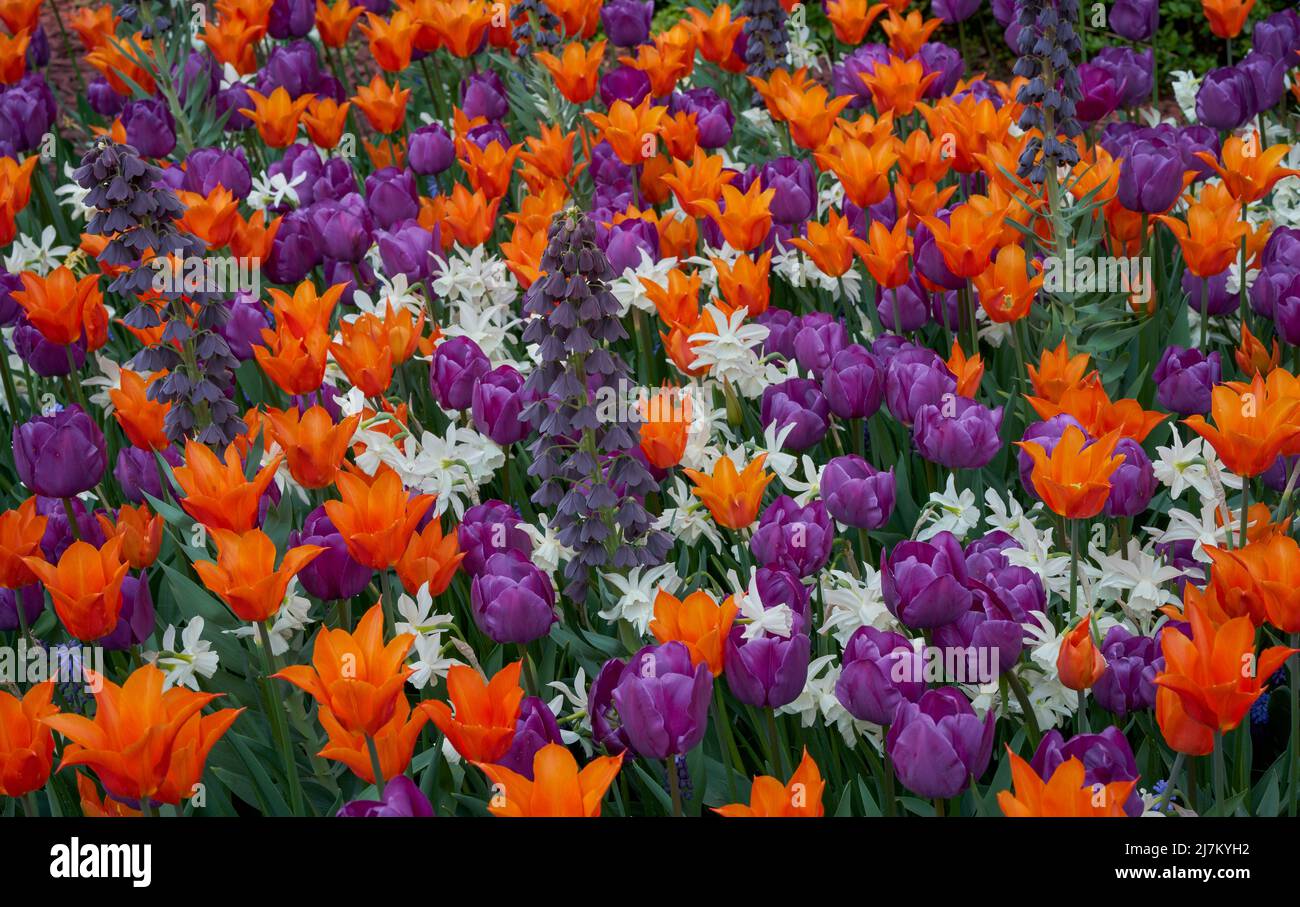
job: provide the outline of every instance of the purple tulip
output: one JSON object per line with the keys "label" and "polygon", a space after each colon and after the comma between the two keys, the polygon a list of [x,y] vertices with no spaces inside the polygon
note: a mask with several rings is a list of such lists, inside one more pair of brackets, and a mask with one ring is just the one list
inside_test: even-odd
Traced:
{"label": "purple tulip", "polygon": [[1119,106],[1126,108],[1140,106],[1151,97],[1154,77],[1154,52],[1150,47],[1141,53],[1131,48],[1123,47],[1105,47],[1089,61],[1094,65],[1109,71],[1117,88]]}
{"label": "purple tulip", "polygon": [[[145,501],[144,495],[147,494],[162,500],[163,492],[153,451],[142,450],[131,446],[125,446],[119,449],[113,472],[113,476],[126,501],[137,504]],[[177,449],[170,447],[160,452],[165,460],[173,467],[182,465],[183,460]]]}
{"label": "purple tulip", "polygon": [[603,29],[610,42],[619,47],[631,48],[645,43],[649,35],[654,9],[654,0],[607,0],[599,12]]}
{"label": "purple tulip", "polygon": [[1142,447],[1132,438],[1122,436],[1115,449],[1115,455],[1123,455],[1125,459],[1110,477],[1111,488],[1105,507],[1106,515],[1112,517],[1130,517],[1138,515],[1146,509],[1155,493],[1156,485],[1152,464]]}
{"label": "purple tulip", "polygon": [[883,399],[885,371],[879,359],[859,344],[851,344],[835,354],[822,376],[821,387],[832,412],[838,417],[846,419],[867,419],[878,410]]}
{"label": "purple tulip", "polygon": [[895,480],[892,467],[889,471],[878,471],[862,458],[855,455],[847,455],[831,459],[822,474],[820,489],[828,514],[841,523],[860,529],[879,529],[888,523],[895,505]]}
{"label": "purple tulip", "polygon": [[923,659],[908,639],[900,634],[865,626],[856,630],[845,645],[841,672],[835,684],[836,698],[854,718],[884,726],[891,725],[900,704],[905,701],[914,703],[918,701],[925,689]]}
{"label": "purple tulip", "polygon": [[40,583],[36,582],[18,589],[0,588],[0,630],[17,630],[20,626],[18,607],[22,607],[23,623],[30,628],[39,618],[45,606],[44,588]]}
{"label": "purple tulip", "polygon": [[[1049,778],[1060,765],[1072,758],[1078,758],[1085,768],[1085,786],[1107,785],[1113,782],[1132,781],[1138,778],[1136,762],[1129,743],[1121,730],[1113,724],[1097,734],[1079,734],[1065,742],[1059,730],[1053,729],[1044,735],[1029,765],[1041,778]],[[1125,812],[1131,817],[1141,816],[1143,810],[1142,801],[1134,788],[1125,804]]]}
{"label": "purple tulip", "polygon": [[682,112],[696,114],[697,142],[700,147],[709,150],[723,147],[730,143],[733,134],[735,118],[730,104],[713,89],[708,87],[700,87],[674,92],[669,101],[670,114],[675,115]]}
{"label": "purple tulip", "polygon": [[[802,160],[790,157],[779,157],[751,169],[751,177],[756,177],[764,190],[772,189],[776,192],[771,204],[771,214],[776,222],[782,224],[796,224],[804,222],[814,213],[818,196],[816,186],[816,175],[810,160]],[[752,179],[746,181],[745,190]]]}
{"label": "purple tulip", "polygon": [[927,87],[923,96],[927,99],[937,99],[951,95],[965,71],[965,63],[959,50],[940,42],[925,42],[916,54],[923,67],[923,76],[935,73],[939,75]]}
{"label": "purple tulip", "polygon": [[1116,0],[1110,7],[1106,22],[1114,32],[1121,37],[1134,42],[1146,42],[1154,35],[1159,23],[1159,0]]}
{"label": "purple tulip", "polygon": [[480,377],[474,386],[472,397],[472,416],[475,428],[501,446],[506,447],[526,437],[529,432],[529,424],[520,417],[525,402],[522,393],[524,377],[510,365],[502,365]]}
{"label": "purple tulip", "polygon": [[841,322],[828,313],[814,312],[804,316],[795,334],[793,344],[795,357],[801,367],[812,373],[818,379],[831,364],[836,354],[848,347],[850,343],[847,331]]}
{"label": "purple tulip", "polygon": [[436,225],[432,231],[424,227],[414,218],[393,223],[390,228],[376,231],[375,239],[384,268],[390,275],[403,274],[410,283],[418,283],[430,275],[433,264],[434,248],[440,248],[440,225]]}
{"label": "purple tulip", "polygon": [[19,478],[35,494],[56,498],[72,498],[95,487],[103,476],[107,466],[107,453],[104,435],[94,421],[80,406],[73,404],[49,415],[37,415],[27,422],[15,426],[12,433],[12,446],[14,459]]}
{"label": "purple tulip", "polygon": [[818,443],[826,433],[829,427],[830,407],[825,395],[812,379],[792,378],[780,383],[767,386],[762,396],[760,421],[765,428],[775,423],[778,433],[787,425],[795,426],[784,442],[784,447],[794,451],[802,451]]}
{"label": "purple tulip", "polygon": [[1076,114],[1080,121],[1090,124],[1106,117],[1118,108],[1120,99],[1120,87],[1111,69],[1091,63],[1082,63],[1078,67],[1081,95],[1077,103]]}
{"label": "purple tulip", "polygon": [[611,658],[605,662],[590,687],[588,693],[588,709],[591,717],[592,737],[593,743],[611,755],[628,752],[631,744],[614,708],[612,694],[627,666],[617,658]]}
{"label": "purple tulip", "polygon": [[890,48],[878,43],[871,43],[860,46],[841,58],[834,66],[832,72],[832,88],[837,97],[849,96],[854,97],[849,108],[863,108],[873,103],[872,94],[862,76],[872,74],[877,63],[889,65],[891,57]]}
{"label": "purple tulip", "polygon": [[611,108],[616,101],[621,100],[634,107],[638,106],[650,94],[650,79],[644,71],[620,64],[601,77],[598,83],[598,89],[602,104],[607,108]]}
{"label": "purple tulip", "polygon": [[398,222],[417,218],[420,210],[419,194],[414,173],[410,170],[387,167],[371,173],[365,180],[366,204],[378,229],[388,229]]}
{"label": "purple tulip", "polygon": [[1195,107],[1197,121],[1216,130],[1234,130],[1243,124],[1252,114],[1250,107],[1253,91],[1248,74],[1234,67],[1224,67],[1211,70],[1205,75],[1198,90]]}
{"label": "purple tulip", "polygon": [[421,127],[411,132],[408,139],[407,162],[414,172],[423,176],[436,175],[448,169],[455,160],[455,150],[451,137],[443,126],[435,123]]}
{"label": "purple tulip", "polygon": [[[97,75],[88,83],[86,93],[88,104],[93,111],[106,118],[112,119],[118,117],[127,100],[115,91],[103,75]],[[4,111],[7,106],[5,102],[6,94],[0,92],[0,111]],[[0,117],[0,122],[4,122],[4,117]]]}
{"label": "purple tulip", "polygon": [[440,405],[445,408],[461,411],[471,407],[474,386],[479,378],[491,371],[491,363],[475,341],[464,335],[443,341],[435,348],[430,373],[431,392]]}
{"label": "purple tulip", "polygon": [[219,186],[223,186],[237,198],[245,199],[251,191],[251,172],[242,148],[231,151],[210,147],[194,149],[186,158],[184,177],[182,183],[184,189],[206,196]]}
{"label": "purple tulip", "polygon": [[374,226],[373,216],[359,194],[352,192],[338,200],[318,200],[311,206],[310,219],[313,238],[325,258],[341,262],[354,263],[360,262],[371,245]]}
{"label": "purple tulip", "polygon": [[532,539],[522,527],[522,520],[514,507],[502,501],[492,500],[469,508],[465,513],[458,528],[458,544],[465,557],[461,564],[472,577],[484,571],[487,560],[499,553],[515,552],[527,560],[532,554]]}
{"label": "purple tulip", "polygon": [[516,552],[494,554],[488,558],[481,572],[474,576],[471,585],[471,609],[476,624],[482,632],[495,642],[525,644],[547,635],[558,618],[555,612],[555,592],[550,578],[524,556]]}
{"label": "purple tulip", "polygon": [[982,720],[975,713],[966,697],[956,688],[945,687],[925,692],[916,703],[904,701],[900,704],[886,739],[886,747],[899,781],[911,791],[923,797],[948,798],[956,796],[966,789],[972,778],[979,778],[988,766],[992,751],[995,715],[991,709]]}
{"label": "purple tulip", "polygon": [[930,321],[931,311],[928,297],[929,293],[921,284],[915,275],[906,282],[895,288],[876,288],[876,306],[877,318],[883,327],[898,332],[911,332],[919,329]]}
{"label": "purple tulip", "polygon": [[788,495],[781,495],[766,508],[760,517],[758,527],[750,541],[750,548],[758,563],[763,566],[776,566],[802,577],[810,576],[821,570],[829,560],[834,533],[823,502],[815,501],[802,508]]}
{"label": "purple tulip", "polygon": [[315,26],[315,4],[310,0],[274,0],[270,9],[267,32],[273,38],[281,40],[306,37]]}
{"label": "purple tulip", "polygon": [[991,410],[968,398],[955,395],[942,400],[940,404],[927,404],[920,407],[915,414],[912,435],[917,450],[923,458],[951,469],[980,468],[988,464],[1001,448],[1000,431],[1003,414],[1002,406]]}
{"label": "purple tulip", "polygon": [[1167,347],[1152,375],[1152,379],[1157,385],[1156,398],[1161,406],[1181,416],[1197,414],[1208,415],[1211,408],[1211,389],[1221,381],[1221,359],[1218,351],[1206,354],[1195,348],[1172,346]]}
{"label": "purple tulip", "polygon": [[68,375],[75,369],[79,370],[85,363],[87,348],[84,334],[75,343],[65,346],[46,339],[43,333],[28,320],[25,314],[20,313],[12,335],[14,350],[33,372],[42,377],[60,377]]}
{"label": "purple tulip", "polygon": [[1107,666],[1092,688],[1092,694],[1102,707],[1120,717],[1134,711],[1154,709],[1156,696],[1155,676],[1165,667],[1158,639],[1154,637],[1136,636],[1120,625],[1109,629],[1100,647]]}
{"label": "purple tulip", "polygon": [[[96,547],[101,547],[106,540],[103,530],[94,513],[77,498],[66,499],[38,496],[36,508],[38,515],[46,517],[46,528],[40,542],[42,553],[48,562],[56,564],[65,551],[78,538]],[[68,516],[68,508],[63,503],[69,499],[78,534],[74,536]]]}
{"label": "purple tulip", "polygon": [[657,646],[647,646],[634,655],[620,673],[610,695],[630,747],[640,756],[650,759],[664,759],[689,752],[702,740],[708,725],[708,712],[713,689],[713,677],[705,664],[692,665],[688,649],[682,642],[673,641]]}
{"label": "purple tulip", "polygon": [[909,627],[916,629],[934,628],[953,621],[972,606],[973,596],[969,588],[964,555],[959,542],[950,532],[941,531],[928,541],[905,540],[896,544],[887,557],[882,556],[881,573],[882,593],[887,609],[897,618]]}
{"label": "purple tulip", "polygon": [[155,627],[155,612],[147,577],[144,572],[138,577],[128,574],[123,580],[121,590],[121,608],[117,625],[109,634],[97,640],[96,644],[110,651],[123,651],[143,643],[150,637]]}
{"label": "purple tulip", "polygon": [[482,117],[490,121],[500,121],[509,113],[509,102],[504,83],[499,74],[489,69],[477,69],[465,76],[460,85],[461,108],[470,120]]}
{"label": "purple tulip", "polygon": [[971,17],[979,8],[981,0],[931,0],[931,11],[933,15],[946,23],[953,24],[963,21]]}
{"label": "purple tulip", "polygon": [[641,265],[644,256],[648,255],[653,262],[660,258],[660,246],[657,228],[649,222],[640,218],[629,218],[611,226],[602,236],[598,236],[598,242],[604,250],[615,273],[621,275],[626,269],[634,269]]}
{"label": "purple tulip", "polygon": [[327,515],[322,505],[309,513],[301,529],[292,531],[288,542],[289,546],[316,545],[326,549],[298,573],[298,579],[309,594],[324,601],[330,601],[350,599],[365,589],[373,579],[374,571],[351,557],[344,539]]}
{"label": "purple tulip", "polygon": [[258,75],[257,90],[268,97],[277,87],[283,87],[293,100],[309,93],[331,97],[336,101],[343,101],[343,90],[335,78],[325,73],[321,68],[315,47],[306,39],[299,39],[286,44],[275,45]]}
{"label": "purple tulip", "polygon": [[549,744],[565,745],[555,716],[543,700],[533,695],[522,699],[514,737],[510,749],[497,763],[531,780],[534,778],[533,762],[537,751]]}
{"label": "purple tulip", "polygon": [[1184,166],[1178,149],[1162,142],[1139,139],[1130,144],[1121,163],[1117,192],[1120,204],[1130,211],[1142,213],[1163,214],[1174,204],[1183,189]]}
{"label": "purple tulip", "polygon": [[347,803],[336,813],[336,817],[349,818],[379,817],[384,818],[428,818],[434,815],[433,806],[415,783],[403,773],[385,782],[382,800],[354,800]]}
{"label": "purple tulip", "polygon": [[945,678],[950,682],[988,684],[1015,666],[1023,649],[1025,633],[1023,624],[1029,618],[1019,607],[1015,599],[1004,599],[993,587],[971,579],[968,584],[973,594],[974,606],[954,621],[934,629],[932,643],[942,651],[945,670],[951,666],[959,676]]}
{"label": "purple tulip", "polygon": [[885,390],[885,404],[894,418],[910,428],[920,410],[927,405],[942,405],[946,395],[956,395],[956,379],[938,356],[928,349],[913,347],[902,350],[891,359],[886,367]]}
{"label": "purple tulip", "polygon": [[744,639],[744,627],[735,626],[728,637],[724,651],[724,666],[729,688],[740,702],[764,708],[778,708],[791,702],[801,694],[806,682],[812,644],[806,633],[794,633],[788,638],[767,635]]}

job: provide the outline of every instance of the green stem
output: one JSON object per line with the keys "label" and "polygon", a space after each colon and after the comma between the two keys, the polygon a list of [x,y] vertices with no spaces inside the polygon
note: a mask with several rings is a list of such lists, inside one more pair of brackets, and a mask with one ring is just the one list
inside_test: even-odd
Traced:
{"label": "green stem", "polygon": [[1012,671],[1008,671],[1005,675],[1009,686],[1019,705],[1026,722],[1026,729],[1032,746],[1036,749],[1039,743],[1041,734],[1036,717],[1029,700],[1028,694],[1021,679]]}
{"label": "green stem", "polygon": [[71,502],[71,498],[66,497],[62,499],[70,530],[74,541],[81,541],[81,536],[79,527],[73,507]]}
{"label": "green stem", "polygon": [[272,680],[276,670],[275,660],[271,650],[271,641],[268,626],[269,621],[257,622],[264,669],[264,682],[267,690],[269,716],[290,787],[290,799],[295,815],[304,815],[303,794],[285,723],[285,712],[284,705]]}
{"label": "green stem", "polygon": [[673,817],[683,817],[680,783],[674,757],[669,756],[665,761],[672,801]]}
{"label": "green stem", "polygon": [[1223,749],[1223,733],[1217,730],[1214,735],[1213,766],[1213,782],[1216,808],[1222,811],[1224,803],[1224,791],[1226,783],[1226,772]]}
{"label": "green stem", "polygon": [[366,733],[365,737],[373,774],[374,774],[378,795],[381,799],[384,795],[385,785],[385,779],[383,774],[380,760],[376,745],[372,735]]}

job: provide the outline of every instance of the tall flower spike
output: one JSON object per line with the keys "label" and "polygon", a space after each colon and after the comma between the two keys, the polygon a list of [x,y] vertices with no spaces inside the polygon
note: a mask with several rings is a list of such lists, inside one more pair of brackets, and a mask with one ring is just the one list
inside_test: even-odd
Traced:
{"label": "tall flower spike", "polygon": [[[743,0],[738,10],[747,20],[744,25],[743,33],[746,37],[745,60],[748,75],[766,79],[775,70],[785,65],[788,52],[788,17],[779,0]],[[762,105],[762,99],[755,95],[755,106]]]}
{"label": "tall flower spike", "polygon": [[529,377],[523,393],[533,401],[523,415],[540,433],[530,448],[534,459],[528,471],[542,482],[532,499],[539,507],[556,508],[555,523],[561,543],[578,551],[565,568],[565,594],[581,605],[585,599],[591,569],[620,569],[661,563],[672,542],[664,532],[651,529],[651,518],[642,504],[642,497],[657,486],[644,464],[630,453],[638,445],[637,431],[625,420],[602,418],[594,402],[600,389],[617,393],[628,378],[628,366],[609,346],[627,335],[619,319],[620,304],[607,286],[614,273],[606,255],[595,243],[595,224],[581,211],[571,208],[556,215],[549,230],[548,245],[539,265],[542,275],[526,292],[524,342],[538,344],[541,364]]}
{"label": "tall flower spike", "polygon": [[1075,115],[1076,104],[1081,95],[1081,80],[1073,59],[1081,55],[1082,45],[1073,25],[1079,18],[1079,0],[1017,0],[1017,21],[1020,27],[1017,49],[1020,55],[1013,69],[1014,75],[1028,80],[1019,90],[1016,100],[1025,106],[1018,125],[1023,130],[1041,129],[1042,137],[1035,135],[1028,140],[1019,160],[1017,175],[1033,183],[1043,183],[1051,169],[1060,166],[1072,167],[1079,162],[1078,150],[1070,140],[1082,132]]}
{"label": "tall flower spike", "polygon": [[168,373],[148,386],[148,398],[172,404],[164,420],[167,437],[176,442],[192,436],[204,444],[224,447],[246,429],[232,395],[235,369],[239,364],[219,330],[228,318],[228,308],[212,293],[181,290],[180,269],[173,267],[173,281],[157,281],[161,271],[151,262],[182,262],[188,257],[206,255],[206,243],[176,226],[185,209],[175,194],[162,181],[160,168],[145,161],[134,148],[101,136],[94,141],[73,177],[87,193],[83,203],[96,211],[87,224],[87,233],[109,237],[98,258],[101,264],[122,269],[108,289],[126,299],[154,296],[157,283],[165,304],[160,310],[148,302],[139,302],[123,319],[130,328],[149,329],[166,324],[159,342],[140,351],[132,361],[135,371]]}

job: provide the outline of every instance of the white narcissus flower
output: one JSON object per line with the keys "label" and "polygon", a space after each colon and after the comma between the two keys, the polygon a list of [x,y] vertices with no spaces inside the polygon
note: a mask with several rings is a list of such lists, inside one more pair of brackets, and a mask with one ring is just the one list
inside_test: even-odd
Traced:
{"label": "white narcissus flower", "polygon": [[417,635],[413,643],[414,657],[408,664],[413,670],[407,681],[416,689],[422,689],[437,679],[445,679],[451,667],[462,663],[456,659],[445,657],[443,651],[445,647],[442,641],[441,632],[430,635]]}
{"label": "white narcissus flower", "polygon": [[669,486],[667,495],[674,506],[665,508],[654,523],[654,528],[667,532],[688,548],[706,540],[718,553],[723,549],[723,541],[715,523],[703,504],[680,477],[674,477],[673,484]]}
{"label": "white narcissus flower", "polygon": [[897,628],[897,622],[884,603],[879,571],[870,564],[862,563],[863,578],[859,579],[844,571],[829,569],[822,571],[819,580],[825,611],[824,621],[818,632],[822,634],[831,633],[843,647],[858,628],[869,626],[883,630]]}
{"label": "white narcissus flower", "polygon": [[306,178],[306,172],[297,174],[290,182],[283,173],[265,174],[253,178],[251,192],[246,200],[251,209],[264,211],[268,209],[288,206],[297,207],[299,199],[296,189]]}
{"label": "white narcissus flower", "polygon": [[961,541],[980,522],[981,514],[976,502],[975,492],[967,488],[958,493],[953,475],[949,474],[944,492],[932,492],[920,519],[923,529],[915,536],[918,541],[925,541],[947,530]]}
{"label": "white narcissus flower", "polygon": [[1182,570],[1164,563],[1162,559],[1144,550],[1136,539],[1130,539],[1125,551],[1107,555],[1094,547],[1090,552],[1096,567],[1084,562],[1081,567],[1095,582],[1094,593],[1101,597],[1110,592],[1118,596],[1121,607],[1135,619],[1144,635],[1149,631],[1158,608],[1179,602],[1179,596],[1173,591],[1172,583],[1184,574]]}
{"label": "white narcissus flower", "polygon": [[145,653],[144,658],[164,672],[164,691],[173,687],[184,687],[198,691],[197,676],[211,679],[219,665],[219,656],[212,648],[211,643],[201,637],[205,622],[202,617],[194,616],[181,632],[181,647],[176,646],[177,626],[169,625],[163,633],[160,652]]}
{"label": "white narcissus flower", "polygon": [[573,558],[577,552],[559,542],[558,534],[551,524],[548,514],[539,513],[537,526],[525,523],[520,526],[530,537],[533,547],[531,559],[535,565],[548,574],[554,574],[558,569],[560,564]]}
{"label": "white narcissus flower", "polygon": [[734,571],[728,571],[728,579],[734,591],[733,601],[738,610],[737,624],[743,627],[742,637],[747,640],[767,636],[775,636],[788,639],[792,636],[794,613],[787,604],[781,604],[771,608],[765,607],[758,588],[758,572],[754,570],[746,587],[742,587]]}
{"label": "white narcissus flower", "polygon": [[473,308],[481,310],[498,306],[513,306],[519,294],[519,286],[503,258],[488,253],[485,245],[479,245],[468,251],[456,244],[451,255],[446,258],[438,257],[438,273],[433,282],[433,290],[450,304],[466,303]]}
{"label": "white narcissus flower", "polygon": [[438,637],[453,624],[453,616],[448,613],[434,612],[433,607],[433,600],[427,583],[418,590],[416,597],[403,594],[398,598],[397,609],[402,620],[394,623],[394,629],[397,634],[411,634],[418,637]]}
{"label": "white narcissus flower", "polygon": [[626,575],[612,572],[600,574],[601,578],[617,591],[619,598],[608,607],[599,612],[599,616],[609,621],[625,620],[634,627],[639,636],[644,636],[654,615],[654,602],[659,590],[673,593],[680,587],[681,581],[673,564],[669,563],[648,569],[640,566],[631,569]]}
{"label": "white narcissus flower", "polygon": [[[375,272],[378,278],[378,285],[375,289],[373,296],[364,290],[358,289],[354,291],[353,298],[358,313],[371,314],[384,319],[389,308],[396,312],[406,308],[415,317],[425,312],[425,301],[423,296],[410,285],[405,274],[398,274],[390,278],[382,272],[382,267],[375,267]],[[357,314],[349,314],[346,318],[355,318]]]}
{"label": "white narcissus flower", "polygon": [[74,217],[84,222],[88,220],[96,213],[96,209],[86,206],[84,202],[89,190],[81,187],[75,179],[75,168],[69,163],[65,163],[63,171],[65,179],[56,189],[55,193],[59,198],[60,205],[67,207]]}
{"label": "white narcissus flower", "polygon": [[524,374],[531,369],[531,363],[517,361],[510,354],[510,348],[516,344],[515,328],[522,323],[520,319],[513,318],[513,308],[507,303],[479,306],[464,300],[449,302],[447,307],[449,319],[442,329],[445,339],[461,336],[467,337],[475,342],[494,367],[510,365]]}
{"label": "white narcissus flower", "polygon": [[51,225],[44,228],[37,239],[25,234],[19,234],[13,242],[10,253],[4,257],[4,268],[11,273],[17,274],[27,270],[43,277],[61,265],[64,258],[74,250],[71,246],[56,244],[58,239],[56,229]]}
{"label": "white narcissus flower", "polygon": [[677,264],[677,258],[669,257],[656,260],[644,249],[639,249],[641,259],[636,268],[625,268],[622,274],[609,281],[608,288],[620,305],[618,316],[623,317],[632,307],[651,314],[656,313],[656,308],[647,293],[641,277],[666,287],[668,280],[668,274]]}
{"label": "white narcissus flower", "polygon": [[688,339],[696,356],[696,366],[702,369],[707,367],[716,380],[729,384],[739,394],[748,398],[758,397],[766,386],[760,348],[770,332],[764,325],[746,321],[747,310],[739,309],[728,317],[716,305],[710,304],[704,308],[713,320],[715,331],[691,334]]}
{"label": "white narcissus flower", "polygon": [[1217,468],[1221,484],[1227,489],[1239,489],[1243,486],[1241,478],[1227,471],[1219,460],[1213,448],[1207,445],[1201,437],[1195,435],[1184,445],[1176,427],[1171,426],[1169,445],[1156,447],[1157,457],[1152,461],[1154,477],[1168,488],[1171,498],[1178,500],[1189,487],[1202,499],[1211,499],[1216,496],[1210,476],[1210,464]]}

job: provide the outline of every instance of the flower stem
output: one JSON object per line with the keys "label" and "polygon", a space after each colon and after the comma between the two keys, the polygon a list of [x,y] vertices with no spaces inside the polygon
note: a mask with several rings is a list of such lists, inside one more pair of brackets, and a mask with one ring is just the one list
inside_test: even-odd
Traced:
{"label": "flower stem", "polygon": [[673,817],[683,817],[680,783],[674,758],[670,756],[665,760],[672,802]]}
{"label": "flower stem", "polygon": [[379,798],[384,797],[385,784],[385,780],[376,744],[371,734],[366,734],[365,739]]}
{"label": "flower stem", "polygon": [[264,668],[264,680],[267,694],[269,715],[290,788],[290,800],[295,815],[304,815],[303,794],[285,723],[284,705],[272,680],[272,676],[276,671],[267,622],[257,622]]}
{"label": "flower stem", "polygon": [[1224,791],[1226,781],[1226,773],[1223,749],[1223,735],[1221,731],[1216,731],[1214,735],[1213,766],[1213,783],[1216,808],[1223,809]]}

